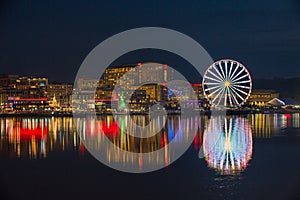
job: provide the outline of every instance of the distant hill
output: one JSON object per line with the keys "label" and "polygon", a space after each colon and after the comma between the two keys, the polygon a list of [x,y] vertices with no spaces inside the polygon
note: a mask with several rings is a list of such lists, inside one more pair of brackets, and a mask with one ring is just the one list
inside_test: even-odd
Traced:
{"label": "distant hill", "polygon": [[280,98],[291,98],[295,100],[300,101],[300,78],[275,78],[273,79],[254,79],[253,82],[253,89],[266,89],[275,90],[275,91],[280,93]]}

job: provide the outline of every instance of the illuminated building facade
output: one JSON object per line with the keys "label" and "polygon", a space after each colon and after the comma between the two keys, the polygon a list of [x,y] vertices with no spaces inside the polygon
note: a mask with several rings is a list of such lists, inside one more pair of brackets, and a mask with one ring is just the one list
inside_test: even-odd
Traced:
{"label": "illuminated building facade", "polygon": [[98,86],[98,82],[100,82],[96,79],[91,79],[79,78],[77,82],[77,87],[81,89],[82,90],[87,90],[91,88],[97,87]]}
{"label": "illuminated building facade", "polygon": [[193,85],[192,83],[192,87],[194,91],[196,98],[199,100],[205,99],[203,92],[202,84],[198,83],[194,83]]}
{"label": "illuminated building facade", "polygon": [[126,65],[111,67],[107,68],[104,73],[99,82],[99,87],[104,88],[109,90],[113,90],[117,83],[120,81],[120,85],[129,89],[133,86],[145,84],[154,84],[162,82],[166,82],[174,79],[174,70],[166,65],[157,63],[145,63],[145,67],[141,62],[137,64],[130,65]]}
{"label": "illuminated building facade", "polygon": [[72,103],[72,99],[73,85],[69,84],[49,84],[47,87],[47,95],[46,95],[49,102],[49,106],[55,110],[59,110],[70,111]]}
{"label": "illuminated building facade", "polygon": [[[200,83],[191,85],[194,91],[191,91],[188,87],[182,86],[182,88],[178,88],[178,91],[173,91],[166,87],[166,82],[174,80],[175,70],[165,64],[153,63],[137,63],[139,64],[126,65],[110,67],[105,70],[100,80],[88,79],[79,78],[77,84],[78,88],[73,91],[74,102],[79,104],[79,109],[83,111],[87,107],[92,109],[96,108],[97,111],[105,112],[106,111],[111,111],[111,102],[115,103],[118,102],[118,109],[122,111],[122,100],[127,100],[124,103],[128,104],[133,109],[137,110],[138,106],[142,110],[146,110],[155,103],[159,103],[163,105],[167,108],[178,108],[178,101],[183,100],[189,100],[186,105],[192,108],[200,106],[203,106],[203,99],[204,99],[202,87]],[[137,90],[131,97],[126,96],[124,91],[132,91]],[[95,94],[91,89],[96,87],[97,88]],[[195,97],[192,102],[190,99],[191,95]],[[94,108],[92,104],[95,100],[96,106]],[[137,95],[138,92],[141,95]]]}
{"label": "illuminated building facade", "polygon": [[277,93],[273,90],[253,90],[247,101],[247,104],[253,106],[260,107],[267,106],[267,102],[275,98],[279,98],[279,93]]}
{"label": "illuminated building facade", "polygon": [[125,65],[123,66],[119,66],[107,68],[104,73],[100,80],[99,85],[102,88],[106,90],[110,90],[112,91],[118,82],[119,81],[121,81],[120,84],[128,88],[130,86],[138,84],[138,71],[135,67],[137,66],[135,65]]}
{"label": "illuminated building facade", "polygon": [[12,108],[15,111],[41,111],[46,110],[49,108],[47,98],[27,98],[13,97],[9,97],[8,100],[8,107]]}
{"label": "illuminated building facade", "polygon": [[33,111],[41,109],[43,110],[48,108],[47,103],[46,94],[46,90],[48,83],[48,78],[22,77],[18,77],[14,75],[7,75],[1,77],[0,84],[1,92],[0,96],[2,109],[7,110],[7,109],[15,111]]}
{"label": "illuminated building facade", "polygon": [[0,75],[0,111],[2,111],[6,109],[8,98],[11,94],[14,89],[15,91],[16,85],[16,81],[18,78],[18,76],[16,75]]}
{"label": "illuminated building facade", "polygon": [[[95,97],[96,97],[96,108],[102,110],[105,108],[111,109],[111,105],[108,105],[112,102],[106,99],[112,99],[113,101],[117,101],[121,102],[122,99],[126,99],[126,102],[132,109],[137,111],[139,106],[143,110],[147,110],[150,104],[154,102],[164,102],[168,101],[168,90],[165,86],[165,82],[169,81],[174,79],[174,70],[165,65],[157,63],[148,63],[147,62],[145,66],[141,63],[137,63],[139,64],[116,66],[107,68],[99,81]],[[117,94],[111,94],[117,84],[123,87],[119,90],[117,90]],[[127,97],[126,93],[130,94],[132,90],[136,90],[131,97]],[[117,103],[119,104],[118,108],[122,111],[122,103]],[[93,96],[86,96],[83,98],[93,98]],[[135,87],[140,86],[138,89]]]}
{"label": "illuminated building facade", "polygon": [[[128,109],[136,110],[140,107],[141,111],[147,111],[154,103],[159,103],[166,108],[178,108],[178,100],[186,100],[193,96],[188,88],[184,87],[178,89],[178,91],[173,91],[166,87],[166,83],[174,79],[175,72],[172,68],[165,64],[153,63],[139,63],[135,64],[110,67],[105,70],[100,80],[95,79],[79,78],[76,83],[78,87],[73,88],[71,84],[49,83],[47,78],[29,77],[19,77],[16,75],[0,75],[0,111],[10,110],[14,112],[21,111],[39,111],[43,110],[50,111],[71,111],[73,104],[79,104],[78,108],[83,111],[86,109],[95,109],[103,111],[111,111],[112,103],[118,105],[118,109],[122,107],[122,99],[130,108]],[[187,106],[199,104],[199,99],[203,99],[202,84],[192,84],[196,97],[193,102],[189,101]],[[96,92],[92,91],[91,88],[96,88]],[[115,88],[117,93],[113,94]],[[121,86],[118,90],[116,86]],[[133,95],[129,97],[130,92]]]}
{"label": "illuminated building facade", "polygon": [[118,95],[119,100],[119,104],[118,106],[119,110],[123,110],[128,108],[125,108],[125,103],[127,104],[130,110],[129,111],[139,112],[140,111],[144,111],[148,110],[149,106],[149,102],[147,98],[146,97],[146,91],[144,90],[123,90],[125,91],[120,91]]}
{"label": "illuminated building facade", "polygon": [[0,75],[0,111],[3,112],[9,111],[13,112],[30,111],[49,111],[54,109],[59,110],[71,110],[71,102],[72,90],[73,88],[71,84],[49,84],[47,78],[31,77],[19,77],[16,75]]}
{"label": "illuminated building facade", "polygon": [[164,85],[166,84],[160,83],[158,84],[148,84],[144,85],[139,88],[141,90],[145,90],[147,98],[152,105],[152,103],[161,102],[166,102],[168,99],[168,90]]}

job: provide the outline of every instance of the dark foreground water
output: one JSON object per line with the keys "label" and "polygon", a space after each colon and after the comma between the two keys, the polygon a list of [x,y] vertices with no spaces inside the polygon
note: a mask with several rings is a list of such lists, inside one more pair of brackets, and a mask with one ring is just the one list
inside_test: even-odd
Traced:
{"label": "dark foreground water", "polygon": [[[125,118],[121,117],[115,121],[110,117],[104,117],[94,120],[77,122],[83,130],[80,134],[75,131],[73,118],[0,118],[0,125],[1,138],[0,145],[0,199],[125,199],[259,199],[300,199],[300,115],[266,115],[258,114],[256,115],[228,117],[224,119],[210,119],[206,117],[183,119],[177,116],[168,118],[164,130],[147,140],[137,140],[133,137],[124,137],[121,130],[127,126]],[[189,149],[175,162],[167,167],[155,172],[139,174],[131,174],[114,170],[94,159],[84,147],[80,138],[89,137],[95,137],[95,141],[100,141],[105,137],[122,149],[133,152],[149,152],[166,147],[176,134],[184,134],[181,138],[185,139],[184,133],[190,131],[193,124],[198,124],[195,138]],[[115,155],[105,155],[114,163],[126,164],[135,161],[129,158],[125,158]],[[164,156],[155,158],[156,162],[168,165],[170,152],[166,151]],[[148,121],[139,116],[134,116],[135,121],[146,125]],[[202,146],[205,158],[198,158],[199,151]],[[143,162],[139,160],[140,169],[143,169]]]}

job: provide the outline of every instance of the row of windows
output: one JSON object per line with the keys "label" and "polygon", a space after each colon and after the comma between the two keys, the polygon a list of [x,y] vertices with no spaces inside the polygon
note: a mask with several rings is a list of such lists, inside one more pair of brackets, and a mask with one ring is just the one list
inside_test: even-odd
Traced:
{"label": "row of windows", "polygon": [[255,95],[250,95],[250,98],[271,98],[271,95],[259,95],[253,94]]}

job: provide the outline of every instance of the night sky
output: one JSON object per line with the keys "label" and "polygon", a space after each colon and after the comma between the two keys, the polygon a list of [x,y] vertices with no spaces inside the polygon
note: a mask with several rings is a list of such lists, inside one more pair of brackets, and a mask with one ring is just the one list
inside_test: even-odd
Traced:
{"label": "night sky", "polygon": [[[247,66],[254,78],[293,77],[300,77],[300,4],[295,0],[270,0],[266,1],[256,0],[249,1],[241,0],[180,1],[176,0],[127,1],[65,0],[31,0],[19,1],[11,0],[0,3],[0,74],[13,74],[49,77],[51,81],[72,82],[81,63],[88,53],[97,45],[108,37],[125,30],[139,27],[152,26],[170,28],[186,34],[198,41],[210,54],[214,60],[225,58],[232,58],[242,62]],[[141,61],[161,61],[159,53],[152,53],[149,57],[145,51],[141,56],[130,55],[123,59],[119,59],[116,64],[127,63],[133,63]],[[171,58],[165,61],[174,65],[176,59]],[[183,62],[178,62],[176,68],[182,68]]]}

